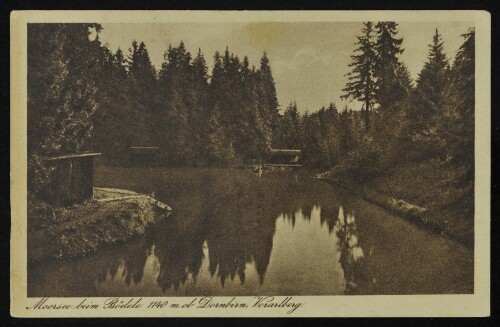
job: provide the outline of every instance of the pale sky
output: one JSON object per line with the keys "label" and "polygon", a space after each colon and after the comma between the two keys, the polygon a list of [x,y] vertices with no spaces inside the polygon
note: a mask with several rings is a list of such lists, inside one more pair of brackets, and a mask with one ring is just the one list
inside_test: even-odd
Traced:
{"label": "pale sky", "polygon": [[[279,105],[283,110],[292,100],[296,101],[300,111],[314,112],[333,101],[340,110],[346,102],[339,100],[346,82],[345,74],[349,71],[350,56],[355,48],[356,36],[360,34],[362,22],[340,22],[302,23],[292,22],[274,23],[218,23],[102,24],[103,28],[100,38],[114,52],[120,47],[126,54],[134,39],[145,43],[153,63],[158,70],[161,66],[164,54],[170,44],[176,46],[183,40],[188,51],[195,55],[200,47],[211,71],[215,50],[223,53],[227,46],[229,51],[242,58],[247,55],[251,64],[258,67],[263,51],[267,52],[276,86]],[[409,23],[399,22],[399,37],[403,37],[404,52],[400,58],[408,67],[413,78],[417,77],[427,57],[429,45],[436,27],[443,37],[446,54],[452,59],[464,39],[460,35],[465,33],[474,24],[466,22],[413,22]],[[348,103],[353,109],[360,106],[356,103]]]}

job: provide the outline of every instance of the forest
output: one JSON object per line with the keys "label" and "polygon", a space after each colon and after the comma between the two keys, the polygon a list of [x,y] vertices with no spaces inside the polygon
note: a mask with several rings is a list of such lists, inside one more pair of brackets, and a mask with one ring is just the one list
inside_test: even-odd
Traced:
{"label": "forest", "polygon": [[264,158],[271,148],[301,148],[304,166],[360,183],[371,183],[389,193],[398,192],[417,202],[432,201],[433,194],[428,188],[437,189],[443,206],[459,208],[461,217],[472,217],[474,208],[474,123],[475,57],[474,28],[463,32],[463,43],[453,58],[446,57],[442,38],[437,28],[428,46],[428,57],[417,79],[413,80],[399,55],[404,51],[403,37],[398,36],[397,22],[364,22],[357,39],[342,98],[362,103],[362,109],[340,108],[333,102],[315,111],[302,114],[293,100],[285,109],[278,103],[270,58],[263,52],[259,67],[250,66],[249,59],[232,53],[228,48],[212,55],[213,69],[209,72],[206,58],[201,49],[191,55],[183,42],[177,45],[166,45],[164,61],[158,70],[152,65],[146,44],[134,40],[129,49],[113,52],[99,40],[101,24],[29,24],[28,32],[28,189],[35,194],[42,188],[50,173],[43,160],[47,156],[93,150],[103,153],[103,161],[111,166],[125,163],[129,146],[156,146],[161,148],[160,161],[164,166],[212,166],[233,167],[253,159]]}

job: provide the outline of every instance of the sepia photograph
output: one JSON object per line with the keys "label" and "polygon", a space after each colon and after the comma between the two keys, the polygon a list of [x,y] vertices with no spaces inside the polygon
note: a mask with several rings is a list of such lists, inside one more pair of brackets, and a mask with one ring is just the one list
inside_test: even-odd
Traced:
{"label": "sepia photograph", "polygon": [[124,298],[161,297],[231,298],[230,307],[248,295],[264,306],[280,296],[283,306],[293,306],[294,296],[334,296],[401,295],[472,295],[477,293],[477,177],[477,79],[476,17],[469,20],[408,19],[387,14],[382,19],[274,20],[121,20],[36,21],[26,23],[26,166],[22,168],[26,177],[26,298],[44,298],[33,309],[55,298]]}

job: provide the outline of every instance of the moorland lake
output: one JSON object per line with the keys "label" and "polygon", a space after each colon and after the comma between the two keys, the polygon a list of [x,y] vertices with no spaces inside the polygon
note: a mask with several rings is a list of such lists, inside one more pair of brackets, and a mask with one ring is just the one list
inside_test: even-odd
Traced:
{"label": "moorland lake", "polygon": [[70,296],[74,297],[107,296],[188,296],[400,294],[473,293],[473,254],[471,250],[451,240],[424,230],[336,187],[310,178],[299,172],[266,173],[260,176],[250,171],[231,169],[96,167],[95,186],[121,188],[150,194],[173,207],[172,214],[151,226],[146,234],[83,258],[46,262],[28,267],[28,296]]}

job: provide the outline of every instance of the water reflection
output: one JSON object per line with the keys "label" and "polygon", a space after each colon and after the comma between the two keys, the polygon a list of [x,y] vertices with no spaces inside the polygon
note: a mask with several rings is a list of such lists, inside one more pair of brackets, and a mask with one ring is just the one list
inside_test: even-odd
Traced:
{"label": "water reflection", "polygon": [[354,217],[350,213],[344,218],[343,207],[332,201],[326,206],[309,202],[307,198],[292,198],[289,206],[278,205],[271,200],[256,202],[251,206],[239,207],[227,198],[200,207],[200,216],[187,227],[179,223],[187,217],[177,215],[162,222],[151,231],[142,243],[142,249],[129,254],[120,260],[112,263],[107,272],[96,284],[98,294],[116,293],[122,287],[128,287],[127,294],[132,290],[141,289],[151,295],[151,288],[161,288],[161,295],[190,295],[275,294],[327,294],[352,293],[362,267],[363,251],[359,244]]}
{"label": "water reflection", "polygon": [[58,296],[96,296],[225,295],[285,295],[342,294],[356,282],[356,253],[362,251],[355,230],[354,217],[348,214],[347,223],[339,221],[343,213],[339,198],[332,196],[329,186],[294,176],[269,173],[259,177],[251,173],[242,172],[216,173],[203,171],[197,176],[179,176],[181,184],[154,185],[157,196],[163,201],[172,203],[175,210],[171,216],[155,224],[146,235],[135,241],[91,257],[69,262],[56,263],[31,270],[40,272],[30,277],[30,293],[48,295],[46,290],[57,289]]}
{"label": "water reflection", "polygon": [[473,279],[471,257],[451,243],[420,231],[398,218],[392,218],[384,212],[348,197],[328,185],[292,174],[265,173],[260,177],[251,172],[228,170],[195,170],[191,171],[158,169],[147,174],[136,175],[123,171],[129,178],[112,177],[124,183],[114,186],[148,193],[155,192],[159,200],[171,204],[175,209],[172,215],[156,224],[142,237],[78,260],[47,263],[28,268],[28,296],[138,296],[297,295],[370,294],[405,294],[419,292],[470,292]]}
{"label": "water reflection", "polygon": [[366,281],[366,271],[364,268],[364,253],[358,242],[358,233],[355,218],[353,213],[344,214],[344,209],[340,207],[338,215],[338,219],[335,228],[338,239],[338,248],[340,252],[340,259],[339,261],[343,269],[345,281],[346,281],[346,294],[355,294],[358,287],[358,283]]}

